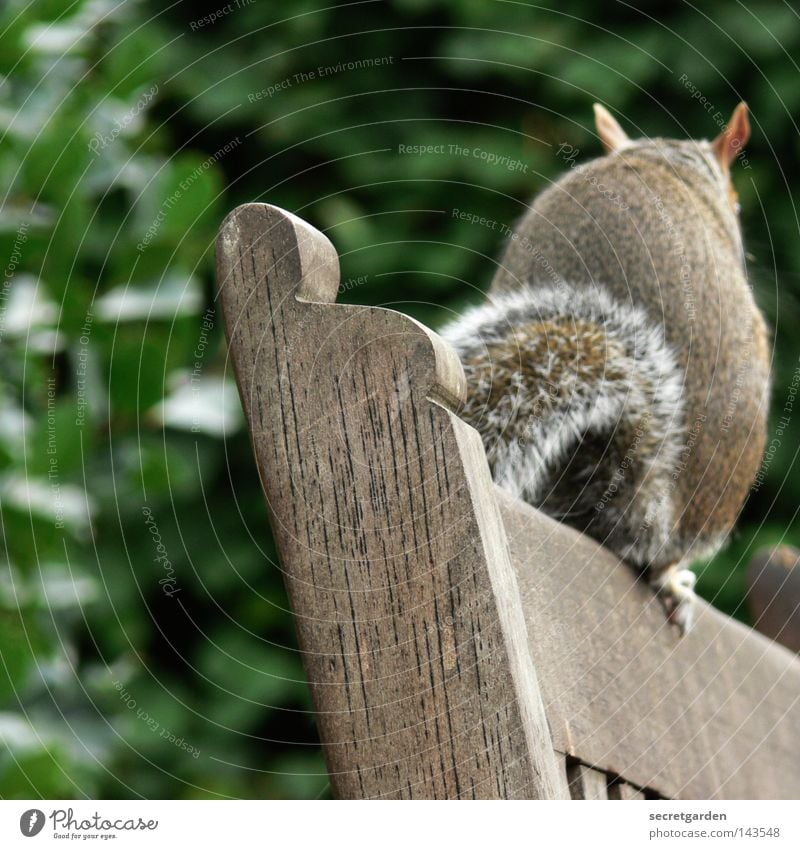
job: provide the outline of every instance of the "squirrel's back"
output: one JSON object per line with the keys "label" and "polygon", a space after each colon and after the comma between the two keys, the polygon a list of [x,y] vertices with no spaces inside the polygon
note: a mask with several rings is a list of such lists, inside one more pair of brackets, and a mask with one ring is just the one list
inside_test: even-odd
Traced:
{"label": "squirrel's back", "polygon": [[[731,529],[760,464],[766,435],[769,371],[767,333],[746,279],[739,225],[728,170],[746,135],[746,113],[739,109],[716,143],[656,139],[631,142],[604,109],[598,113],[598,125],[609,155],[571,170],[536,199],[508,242],[486,305],[444,333],[461,353],[473,389],[466,416],[481,430],[498,478],[517,475],[516,492],[554,515],[594,535],[638,565],[662,568],[690,557],[714,552]],[[544,447],[558,429],[558,452],[531,450],[532,442]],[[579,410],[604,423],[599,432]],[[532,405],[527,391],[540,399]]]}

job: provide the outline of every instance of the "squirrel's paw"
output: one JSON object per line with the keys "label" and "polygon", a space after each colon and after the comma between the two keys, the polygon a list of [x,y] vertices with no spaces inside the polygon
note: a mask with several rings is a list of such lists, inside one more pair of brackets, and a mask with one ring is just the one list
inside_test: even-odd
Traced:
{"label": "squirrel's paw", "polygon": [[677,625],[683,635],[689,632],[693,624],[695,609],[696,595],[694,589],[696,581],[696,575],[690,569],[673,566],[658,573],[652,578],[651,583],[664,605],[669,621]]}

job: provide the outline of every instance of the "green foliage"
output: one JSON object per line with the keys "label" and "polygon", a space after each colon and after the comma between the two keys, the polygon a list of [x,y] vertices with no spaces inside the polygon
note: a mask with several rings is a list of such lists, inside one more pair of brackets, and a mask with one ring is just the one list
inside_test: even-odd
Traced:
{"label": "green foliage", "polygon": [[[588,158],[600,152],[589,121],[594,99],[608,104],[632,133],[712,136],[740,98],[750,101],[755,123],[748,168],[737,175],[758,297],[775,329],[775,422],[783,415],[799,363],[792,331],[798,320],[797,218],[785,166],[797,159],[798,68],[800,20],[785,4],[669,6],[650,17],[624,4],[597,11],[596,4],[407,0],[334,8],[320,0],[284,5],[242,0],[214,22],[199,22],[226,4],[88,1],[30,3],[16,0],[0,11],[0,186],[0,253],[7,272],[0,282],[0,532],[0,796],[324,796],[327,784],[279,570],[235,393],[213,292],[213,239],[223,215],[241,201],[266,200],[297,212],[329,235],[342,256],[343,301],[393,305],[432,325],[481,296],[502,243],[501,226],[511,226],[530,197],[563,169],[554,151],[564,141]],[[750,500],[730,549],[701,570],[700,588],[722,608],[742,617],[743,569],[756,544],[800,541],[795,515],[800,479],[794,468],[798,428],[791,413],[775,441],[763,484]],[[484,227],[457,217],[460,210],[489,220]],[[420,156],[404,148],[429,145],[436,151]],[[691,96],[699,90],[713,109]]]}

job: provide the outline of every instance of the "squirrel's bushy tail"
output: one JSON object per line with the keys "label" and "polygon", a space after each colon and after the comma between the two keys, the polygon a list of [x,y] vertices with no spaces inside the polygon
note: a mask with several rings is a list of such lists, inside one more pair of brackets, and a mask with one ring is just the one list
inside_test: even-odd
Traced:
{"label": "squirrel's bushy tail", "polygon": [[462,416],[481,433],[496,483],[556,518],[591,535],[636,566],[661,568],[680,558],[670,540],[675,520],[672,496],[684,446],[683,374],[661,331],[642,309],[617,301],[604,290],[575,287],[564,284],[528,289],[502,295],[467,312],[441,332],[459,354],[466,372],[469,396]]}

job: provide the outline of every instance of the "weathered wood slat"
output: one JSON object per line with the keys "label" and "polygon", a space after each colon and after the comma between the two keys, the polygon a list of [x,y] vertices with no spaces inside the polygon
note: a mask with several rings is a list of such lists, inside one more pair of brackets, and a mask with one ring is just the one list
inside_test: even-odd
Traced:
{"label": "weathered wood slat", "polygon": [[608,784],[608,798],[612,800],[645,800],[645,793],[622,779],[618,781],[613,781]]}
{"label": "weathered wood slat", "polygon": [[254,204],[238,208],[224,221],[218,241],[218,278],[230,348],[295,618],[333,788],[340,797],[569,797],[566,782],[553,751],[531,655],[515,576],[480,437],[450,410],[464,393],[464,374],[454,353],[434,334],[405,316],[386,310],[333,305],[339,281],[337,255],[327,239],[299,219],[277,208]]}
{"label": "weathered wood slat", "polygon": [[567,773],[571,797],[576,800],[608,800],[608,784],[606,774],[579,762],[572,762],[568,760]]}
{"label": "weathered wood slat", "polygon": [[756,553],[749,565],[747,577],[748,585],[748,602],[755,626],[761,632],[795,652],[800,652],[800,550],[787,546],[779,546]]}
{"label": "weathered wood slat", "polygon": [[652,591],[609,551],[497,489],[497,493],[522,594],[534,660],[556,749],[668,798],[800,798],[800,761],[796,731],[800,726],[800,663],[793,653],[700,602],[698,621],[690,634],[682,639],[668,623]]}

